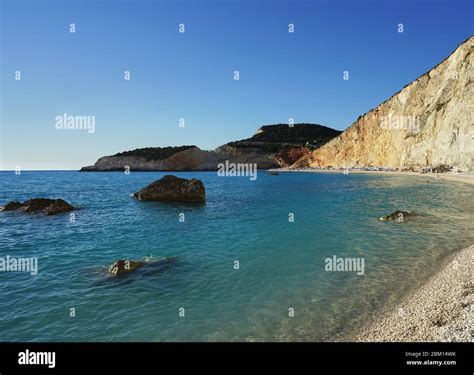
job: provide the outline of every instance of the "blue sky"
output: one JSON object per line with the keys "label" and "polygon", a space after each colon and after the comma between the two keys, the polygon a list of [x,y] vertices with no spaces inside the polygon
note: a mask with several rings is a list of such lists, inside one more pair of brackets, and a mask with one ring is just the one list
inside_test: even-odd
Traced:
{"label": "blue sky", "polygon": [[[250,137],[260,125],[289,121],[319,123],[341,130],[346,128],[362,114],[376,106],[445,58],[464,40],[474,33],[473,1],[246,1],[15,1],[3,0],[1,16],[1,169],[74,169],[94,163],[98,157],[140,147],[194,144],[204,149],[212,149],[229,141]],[[93,134],[78,130],[56,130],[55,117],[63,114],[96,116],[96,128]],[[122,74],[128,69],[131,73],[131,81],[125,81]],[[295,33],[288,33],[288,23],[295,24]],[[179,23],[185,23],[185,33],[178,33]],[[398,23],[404,23],[404,33],[397,33]],[[235,70],[240,71],[240,81],[232,79]],[[76,24],[76,33],[69,33],[70,23]],[[185,118],[185,128],[178,127],[179,118]],[[345,69],[350,73],[348,82],[342,79]],[[21,81],[15,80],[15,71],[21,71]]]}

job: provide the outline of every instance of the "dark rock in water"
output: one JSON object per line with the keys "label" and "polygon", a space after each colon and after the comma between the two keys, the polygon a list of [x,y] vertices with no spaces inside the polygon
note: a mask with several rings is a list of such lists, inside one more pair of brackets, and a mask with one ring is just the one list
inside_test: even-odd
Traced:
{"label": "dark rock in water", "polygon": [[8,202],[2,209],[3,211],[16,210],[22,207],[22,203],[17,201],[10,201],[12,202]]}
{"label": "dark rock in water", "polygon": [[54,202],[55,201],[51,199],[41,198],[34,198],[24,202],[22,206],[23,211],[26,212],[30,213],[46,209],[46,208]]}
{"label": "dark rock in water", "polygon": [[398,210],[388,215],[383,216],[378,219],[381,221],[388,221],[403,222],[406,218],[415,216],[417,215],[413,212],[401,211]]}
{"label": "dark rock in water", "polygon": [[17,201],[13,201],[8,203],[4,206],[2,210],[4,211],[21,209],[25,212],[30,213],[41,211],[48,215],[53,215],[62,213],[70,211],[76,209],[65,201],[61,199],[34,198],[33,198],[22,203]]}
{"label": "dark rock in water", "polygon": [[162,178],[150,184],[138,192],[134,193],[134,197],[142,201],[182,202],[205,202],[205,189],[202,181],[195,179],[185,179],[170,175],[167,175]]}
{"label": "dark rock in water", "polygon": [[269,175],[272,176],[277,176],[280,174],[277,172],[269,172]]}
{"label": "dark rock in water", "polygon": [[71,211],[75,209],[75,208],[65,201],[61,199],[55,199],[49,206],[44,209],[44,212],[48,215],[54,215],[63,213]]}
{"label": "dark rock in water", "polygon": [[109,267],[108,271],[111,276],[117,276],[121,275],[125,273],[131,272],[143,266],[146,263],[143,261],[123,260],[119,260],[115,262]]}
{"label": "dark rock in water", "polygon": [[108,268],[108,274],[111,276],[120,276],[134,271],[145,266],[164,266],[173,264],[177,262],[178,257],[165,257],[167,258],[155,259],[146,259],[145,261],[135,260],[124,260],[122,259],[115,262]]}

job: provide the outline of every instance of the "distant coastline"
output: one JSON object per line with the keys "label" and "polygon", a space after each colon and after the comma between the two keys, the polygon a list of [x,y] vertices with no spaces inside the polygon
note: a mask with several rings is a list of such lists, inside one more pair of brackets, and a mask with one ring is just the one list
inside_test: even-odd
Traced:
{"label": "distant coastline", "polygon": [[213,150],[203,150],[196,146],[192,145],[161,147],[148,147],[131,150],[99,158],[93,165],[82,167],[80,172],[122,171],[216,171],[220,163],[228,162],[242,164],[252,163],[257,165],[259,169],[290,166],[309,152],[320,147],[341,134],[341,132],[323,125],[307,123],[299,123],[295,124],[283,124],[265,125],[258,128],[255,134],[249,138],[241,140],[229,142]]}

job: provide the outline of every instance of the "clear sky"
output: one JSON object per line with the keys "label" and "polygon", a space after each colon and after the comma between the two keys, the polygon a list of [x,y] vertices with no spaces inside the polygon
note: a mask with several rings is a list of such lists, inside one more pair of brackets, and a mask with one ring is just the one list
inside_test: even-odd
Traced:
{"label": "clear sky", "polygon": [[[204,149],[212,149],[229,141],[247,138],[261,125],[288,121],[317,123],[343,130],[364,113],[374,107],[444,59],[463,41],[474,33],[474,2],[456,0],[342,1],[249,1],[43,1],[1,0],[1,169],[74,169],[94,163],[98,157],[140,147],[194,144]],[[56,129],[55,117],[62,114],[95,116],[95,132]],[[124,80],[125,70],[131,71],[131,80]],[[180,118],[186,120],[184,129],[177,126]],[[69,33],[70,23],[75,23],[76,33]],[[179,23],[185,23],[185,33],[179,33]],[[294,33],[288,33],[288,23],[294,23]],[[233,80],[236,69],[240,74],[240,81]],[[402,22],[404,33],[398,33],[397,26]],[[17,71],[21,71],[21,81],[14,78]],[[343,73],[348,70],[349,80],[343,80]]]}

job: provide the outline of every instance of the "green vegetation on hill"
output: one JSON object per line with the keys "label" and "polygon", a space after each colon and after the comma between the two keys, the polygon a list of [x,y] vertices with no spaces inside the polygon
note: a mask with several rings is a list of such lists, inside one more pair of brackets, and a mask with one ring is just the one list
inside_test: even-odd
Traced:
{"label": "green vegetation on hill", "polygon": [[258,129],[257,133],[250,138],[238,141],[228,143],[229,146],[240,148],[258,148],[265,152],[276,153],[284,150],[290,147],[299,147],[306,146],[311,149],[320,147],[341,133],[340,131],[320,125],[314,124],[302,123],[300,124],[295,124],[291,127],[287,124],[265,125]]}
{"label": "green vegetation on hill", "polygon": [[171,147],[173,146],[165,147],[154,147],[140,148],[133,150],[121,152],[114,155],[115,156],[130,156],[139,157],[143,158],[148,161],[157,160],[162,160],[167,158],[173,155],[178,152],[183,151],[190,148],[197,147],[192,145],[190,146],[185,146]]}

